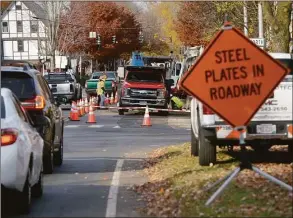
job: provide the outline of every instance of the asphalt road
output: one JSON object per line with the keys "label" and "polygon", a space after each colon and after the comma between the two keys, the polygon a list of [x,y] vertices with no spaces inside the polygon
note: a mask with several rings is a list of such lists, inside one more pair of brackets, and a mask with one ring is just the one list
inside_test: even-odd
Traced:
{"label": "asphalt road", "polygon": [[[133,217],[138,216],[136,209],[141,204],[133,192],[127,189],[130,185],[143,183],[145,179],[140,172],[142,160],[146,157],[146,153],[157,147],[186,142],[190,140],[190,132],[186,127],[172,126],[166,117],[159,116],[155,114],[151,114],[152,127],[140,127],[143,119],[143,114],[133,114],[129,113],[123,116],[120,116],[115,112],[104,110],[95,111],[97,124],[86,124],[87,116],[82,117],[80,121],[67,121],[64,134],[64,163],[61,167],[55,168],[53,175],[45,175],[44,180],[44,194],[42,198],[34,200],[31,213],[28,217],[103,217],[116,216]],[[69,110],[64,110],[64,117],[68,117]]]}

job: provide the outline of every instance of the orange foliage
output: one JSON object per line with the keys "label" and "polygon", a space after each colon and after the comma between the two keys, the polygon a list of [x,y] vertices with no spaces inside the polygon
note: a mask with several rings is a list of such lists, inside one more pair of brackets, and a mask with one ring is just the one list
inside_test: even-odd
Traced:
{"label": "orange foliage", "polygon": [[199,2],[182,2],[179,9],[177,19],[177,25],[175,25],[177,33],[181,42],[182,42],[186,45],[191,46],[203,45],[207,44],[209,40],[206,38],[207,32],[209,32],[212,27],[213,18],[215,14],[215,10],[214,6],[212,2]]}
{"label": "orange foliage", "polygon": [[[119,57],[119,55],[125,52],[129,52],[135,49],[139,46],[138,41],[138,36],[140,28],[139,24],[136,20],[134,15],[128,9],[113,2],[70,2],[70,9],[61,17],[61,21],[59,35],[59,49],[65,53],[85,53],[89,54],[93,57],[105,58],[108,57]],[[102,46],[100,50],[97,49],[96,39],[89,39],[89,32],[95,32],[100,33]],[[112,35],[116,35],[117,44],[112,43]],[[130,29],[118,29],[120,28],[132,28]]]}

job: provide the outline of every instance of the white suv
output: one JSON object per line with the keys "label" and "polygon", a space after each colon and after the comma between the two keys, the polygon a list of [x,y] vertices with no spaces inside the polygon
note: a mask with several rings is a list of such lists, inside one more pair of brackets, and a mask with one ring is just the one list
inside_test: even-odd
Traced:
{"label": "white suv", "polygon": [[[252,119],[244,132],[246,144],[251,146],[254,150],[263,152],[268,150],[272,145],[288,145],[289,152],[293,151],[292,134],[292,83],[293,79],[292,75],[293,69],[293,59],[291,54],[285,53],[268,53],[274,58],[278,60],[287,67],[291,69],[291,73],[283,80],[275,90],[273,95],[267,99],[264,105],[259,110]],[[191,102],[191,153],[195,156],[199,156],[199,161],[200,165],[205,166],[216,162],[216,146],[228,146],[239,145],[239,132],[234,130],[230,125],[228,125],[219,117],[201,103],[197,99],[193,98]]]}

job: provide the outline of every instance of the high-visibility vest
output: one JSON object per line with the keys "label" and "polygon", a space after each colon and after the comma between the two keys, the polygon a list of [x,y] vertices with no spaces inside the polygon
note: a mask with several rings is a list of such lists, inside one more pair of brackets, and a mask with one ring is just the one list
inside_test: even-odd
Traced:
{"label": "high-visibility vest", "polygon": [[175,103],[175,104],[177,108],[181,108],[185,105],[184,104],[178,97],[174,96],[170,99]]}
{"label": "high-visibility vest", "polygon": [[104,80],[100,80],[99,82],[98,80],[97,87],[97,94],[99,95],[104,94],[104,92],[102,88],[106,85],[105,84]]}

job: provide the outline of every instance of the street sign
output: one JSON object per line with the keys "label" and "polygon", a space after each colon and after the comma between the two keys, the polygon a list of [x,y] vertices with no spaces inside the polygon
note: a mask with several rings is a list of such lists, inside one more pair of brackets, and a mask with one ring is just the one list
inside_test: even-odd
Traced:
{"label": "street sign", "polygon": [[254,115],[282,80],[290,71],[256,45],[238,30],[229,26],[225,26],[215,37],[210,43],[203,53],[182,79],[180,84],[183,90],[196,98],[211,109],[233,127],[246,126]]}
{"label": "street sign", "polygon": [[257,45],[262,48],[266,47],[265,46],[265,39],[263,38],[250,38],[251,42],[252,41]]}

